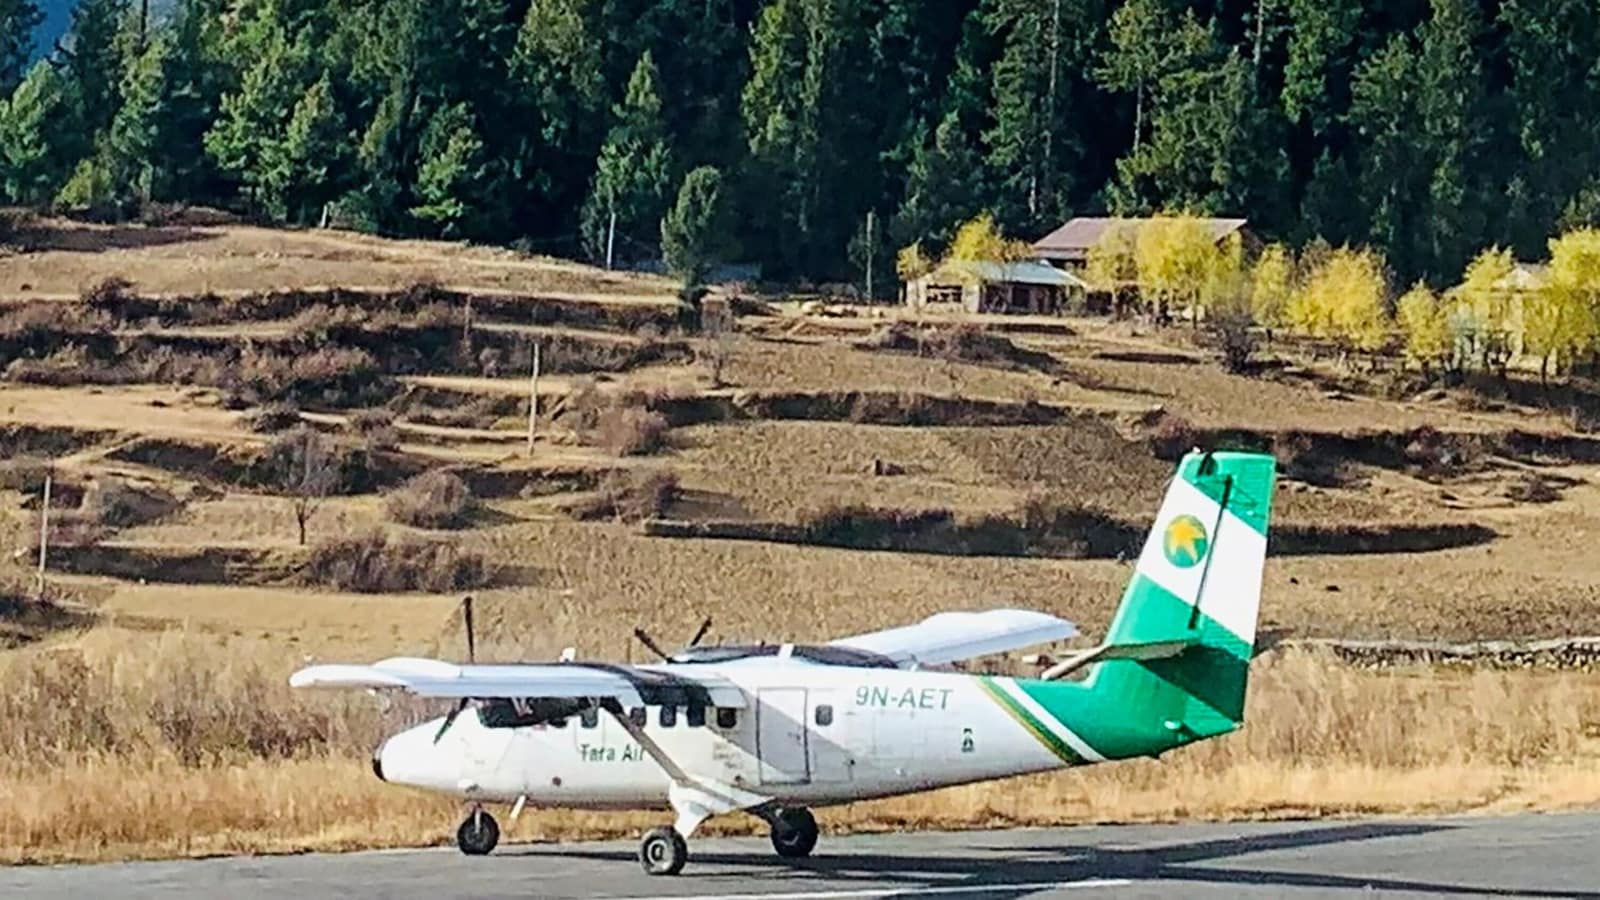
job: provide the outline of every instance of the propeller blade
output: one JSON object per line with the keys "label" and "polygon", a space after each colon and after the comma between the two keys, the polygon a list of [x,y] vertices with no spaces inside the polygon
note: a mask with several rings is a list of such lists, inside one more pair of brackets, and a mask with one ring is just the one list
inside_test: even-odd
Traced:
{"label": "propeller blade", "polygon": [[433,738],[433,742],[437,744],[451,726],[462,711],[469,705],[469,698],[461,698],[456,705],[447,715]]}
{"label": "propeller blade", "polygon": [[688,646],[693,647],[697,646],[707,633],[712,624],[712,619],[708,616],[702,623],[690,641]]}
{"label": "propeller blade", "polygon": [[634,636],[646,647],[664,661],[668,662],[672,662],[672,658],[660,648],[642,628],[636,627],[634,630]]}
{"label": "propeller blade", "polygon": [[469,663],[475,663],[475,642],[473,620],[473,598],[469,595],[463,598],[462,604],[467,646],[467,657]]}

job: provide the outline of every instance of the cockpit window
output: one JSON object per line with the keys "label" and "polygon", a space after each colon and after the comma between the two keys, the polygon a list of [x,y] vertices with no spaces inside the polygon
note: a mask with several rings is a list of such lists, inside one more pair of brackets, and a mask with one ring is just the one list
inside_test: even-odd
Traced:
{"label": "cockpit window", "polygon": [[725,729],[731,729],[737,727],[737,719],[738,709],[730,707],[717,708],[716,719],[718,727]]}

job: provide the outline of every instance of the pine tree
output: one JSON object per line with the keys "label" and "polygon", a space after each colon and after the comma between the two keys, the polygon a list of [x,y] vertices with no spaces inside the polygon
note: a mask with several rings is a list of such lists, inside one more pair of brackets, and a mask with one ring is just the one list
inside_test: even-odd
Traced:
{"label": "pine tree", "polygon": [[29,66],[34,46],[34,31],[42,20],[42,14],[36,0],[0,0],[0,97],[10,96],[22,81]]}
{"label": "pine tree", "polygon": [[337,196],[347,162],[348,137],[340,114],[334,103],[330,76],[325,72],[296,102],[281,140],[268,145],[266,152],[272,159],[266,168],[278,177],[263,186],[270,204],[293,222],[312,223],[327,203]]}
{"label": "pine tree", "polygon": [[673,206],[661,222],[661,239],[664,256],[669,269],[691,289],[701,284],[713,266],[724,257],[730,242],[726,217],[727,210],[720,173],[714,167],[699,167],[685,176]]}
{"label": "pine tree", "polygon": [[0,117],[0,190],[8,202],[37,205],[46,203],[55,195],[65,177],[63,154],[58,150],[58,127],[69,110],[63,82],[56,69],[47,62],[40,62],[30,69],[27,76],[11,96]]}
{"label": "pine tree", "polygon": [[165,69],[169,54],[169,47],[164,36],[157,36],[126,70],[120,86],[122,104],[112,121],[105,144],[106,158],[118,196],[137,203],[146,203],[166,189],[167,164],[163,132],[167,124]]}
{"label": "pine tree", "polygon": [[107,128],[121,105],[120,82],[124,66],[124,29],[128,24],[129,0],[83,0],[74,8],[68,40],[65,74],[75,106],[75,142],[81,152],[87,153]]}
{"label": "pine tree", "polygon": [[605,131],[606,93],[601,40],[597,33],[600,7],[598,0],[533,0],[521,25],[509,70],[521,96],[527,137],[515,163],[524,178],[534,182],[539,197],[558,220],[571,221],[582,200],[582,190],[592,172]]}
{"label": "pine tree", "polygon": [[910,165],[905,201],[895,218],[891,230],[897,243],[922,242],[935,254],[940,253],[952,238],[956,224],[980,212],[989,193],[984,183],[985,171],[982,160],[957,110],[951,110],[935,129],[932,146],[919,147]]}
{"label": "pine tree", "polygon": [[1286,219],[1280,188],[1288,170],[1274,124],[1254,95],[1250,67],[1244,59],[1217,40],[1212,30],[1187,13],[1174,33],[1150,98],[1150,137],[1117,162],[1117,179],[1110,192],[1113,208],[1125,213],[1146,212],[1166,206],[1224,215],[1247,214],[1268,227]]}
{"label": "pine tree", "polygon": [[411,214],[448,238],[472,229],[472,217],[477,211],[483,179],[483,145],[475,130],[470,112],[464,103],[443,108],[432,118],[422,138],[416,183],[417,205],[412,207]]}
{"label": "pine tree", "polygon": [[615,216],[615,239],[621,241],[622,256],[647,256],[659,237],[659,224],[666,207],[672,164],[667,146],[656,69],[650,52],[641,56],[629,80],[624,100],[613,109],[615,120],[605,144],[601,148],[591,192],[583,210],[584,239],[592,259],[606,259],[611,241],[611,224]]}
{"label": "pine tree", "polygon": [[856,89],[866,82],[862,0],[775,0],[762,11],[751,49],[752,75],[743,93],[742,110],[748,134],[754,180],[749,189],[753,197],[760,197],[763,216],[755,232],[760,252],[783,273],[838,274],[848,235],[873,196],[872,149]]}
{"label": "pine tree", "polygon": [[1544,242],[1564,207],[1600,165],[1600,93],[1593,88],[1593,62],[1600,57],[1600,29],[1595,29],[1596,11],[1591,0],[1509,0],[1500,6],[1499,25],[1506,29],[1503,47],[1512,74],[1502,111],[1510,130],[1518,139],[1515,173],[1509,188],[1508,228],[1516,250],[1530,256],[1544,251]]}
{"label": "pine tree", "polygon": [[246,188],[252,203],[277,216],[283,216],[282,187],[292,180],[276,147],[283,140],[286,124],[305,88],[312,54],[307,36],[292,37],[281,22],[270,15],[270,6],[249,27],[242,41],[247,41],[255,56],[244,72],[238,88],[223,95],[219,118],[203,138],[205,149],[221,169],[239,180]]}
{"label": "pine tree", "polygon": [[985,134],[991,169],[1002,174],[1000,187],[1016,221],[1035,226],[1059,220],[1065,213],[1073,163],[1078,152],[1071,84],[1086,62],[1074,50],[1070,36],[1083,28],[1079,18],[1081,8],[1076,0],[994,0],[988,26],[1001,38],[1003,48],[992,69],[995,125]]}
{"label": "pine tree", "polygon": [[1128,0],[1112,14],[1109,25],[1109,45],[1102,53],[1096,76],[1102,86],[1125,93],[1132,92],[1135,98],[1135,114],[1131,145],[1137,149],[1144,139],[1146,101],[1164,70],[1174,23],[1161,0]]}

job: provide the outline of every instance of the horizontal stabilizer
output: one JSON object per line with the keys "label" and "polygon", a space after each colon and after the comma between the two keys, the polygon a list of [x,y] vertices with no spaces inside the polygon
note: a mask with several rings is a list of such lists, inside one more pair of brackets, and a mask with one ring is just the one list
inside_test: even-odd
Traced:
{"label": "horizontal stabilizer", "polygon": [[1109,660],[1134,660],[1145,661],[1169,658],[1179,654],[1199,642],[1195,639],[1178,639],[1176,640],[1112,644],[1104,644],[1078,653],[1049,668],[1039,676],[1043,680],[1057,680],[1091,663]]}
{"label": "horizontal stabilizer", "polygon": [[875,653],[888,658],[903,668],[938,665],[1070,638],[1079,632],[1071,622],[1044,613],[1018,609],[996,609],[982,612],[948,612],[936,614],[915,624],[834,640],[831,644]]}

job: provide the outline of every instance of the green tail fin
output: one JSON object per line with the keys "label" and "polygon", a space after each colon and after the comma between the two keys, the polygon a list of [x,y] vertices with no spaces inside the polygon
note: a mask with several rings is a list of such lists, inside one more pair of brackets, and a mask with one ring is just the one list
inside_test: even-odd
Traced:
{"label": "green tail fin", "polygon": [[1259,613],[1269,517],[1276,476],[1274,457],[1265,454],[1221,451],[1206,453],[1196,451],[1185,456],[1178,466],[1106,638],[1107,645],[1133,645],[1180,641],[1190,642],[1183,651],[1160,659],[1108,659],[1091,677],[1093,691],[1127,710],[1148,710],[1163,717],[1161,724],[1185,742],[1228,732],[1243,722],[1246,684]]}

